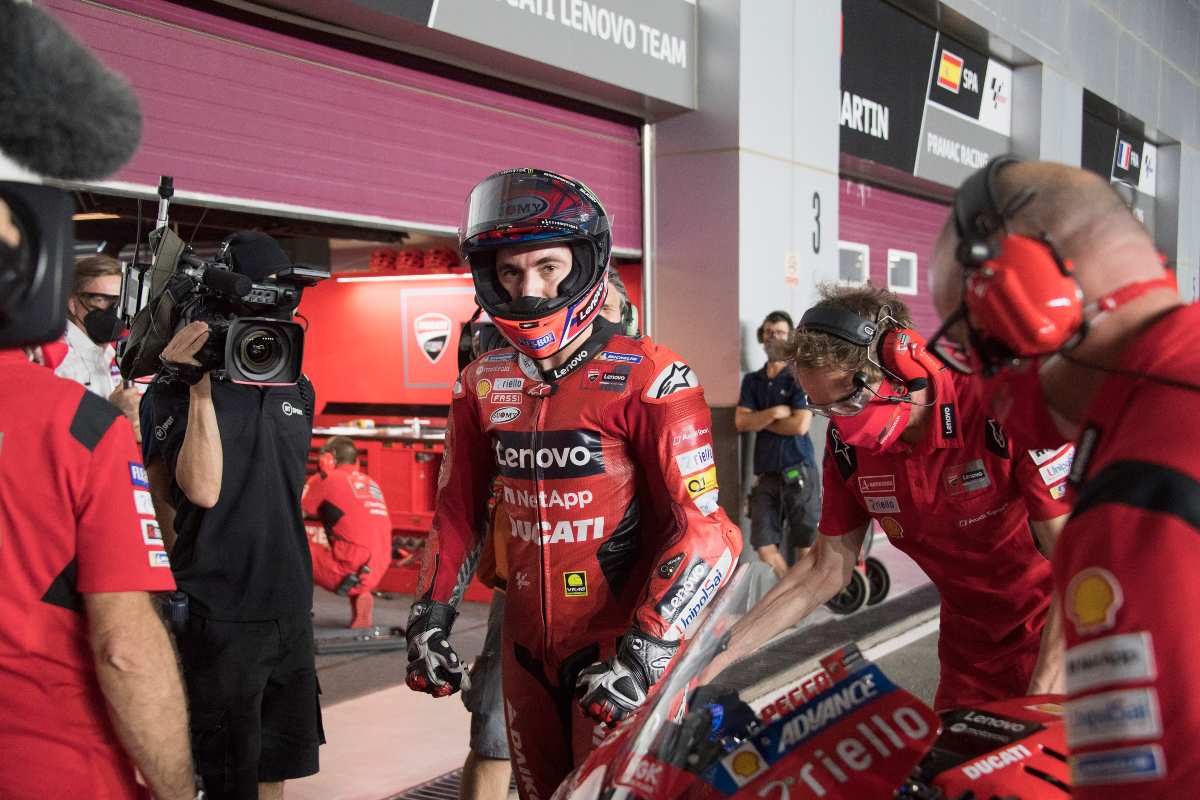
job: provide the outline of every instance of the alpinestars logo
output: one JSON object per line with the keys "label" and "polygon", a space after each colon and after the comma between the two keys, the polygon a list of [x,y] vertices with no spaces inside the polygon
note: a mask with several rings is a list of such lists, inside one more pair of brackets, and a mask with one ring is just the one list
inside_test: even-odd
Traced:
{"label": "alpinestars logo", "polygon": [[836,427],[831,425],[829,431],[830,447],[835,457],[835,462],[843,479],[848,481],[857,468],[857,457],[853,448],[844,442],[840,433]]}
{"label": "alpinestars logo", "polygon": [[493,434],[495,460],[501,475],[514,478],[528,478],[536,472],[538,479],[553,479],[576,478],[602,474],[605,466],[598,432],[585,430],[545,431],[536,436],[536,449],[534,445],[535,435],[529,432],[495,430]]}
{"label": "alpinestars logo", "polygon": [[689,365],[681,361],[675,361],[660,372],[653,381],[647,391],[647,396],[653,399],[660,399],[680,391],[700,386],[696,375]]}

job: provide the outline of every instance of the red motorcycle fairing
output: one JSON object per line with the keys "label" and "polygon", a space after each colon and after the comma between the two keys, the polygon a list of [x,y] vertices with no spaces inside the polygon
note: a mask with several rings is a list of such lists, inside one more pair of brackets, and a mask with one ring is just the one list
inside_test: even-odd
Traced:
{"label": "red motorcycle fairing", "polygon": [[[661,694],[620,725],[556,791],[555,800],[591,800],[612,789],[614,798],[630,795],[657,800],[715,800],[736,795],[774,800],[855,800],[866,797],[887,797],[910,776],[913,768],[936,738],[940,725],[937,715],[913,695],[892,683],[876,665],[866,662],[852,645],[825,663],[824,672],[836,681],[826,690],[769,723],[753,727],[745,739],[720,746],[709,740],[686,739],[690,720],[712,706],[691,707],[686,715],[670,713],[675,704]],[[676,681],[660,684],[665,692],[685,690],[687,684],[676,674]],[[709,637],[697,636],[688,647]],[[729,715],[735,710],[729,705],[724,713]],[[705,717],[699,730],[707,731]]]}
{"label": "red motorcycle fairing", "polygon": [[1067,759],[1067,748],[1062,695],[1044,695],[987,703],[971,709],[957,709],[940,712],[944,731],[919,767],[922,782],[941,791],[943,796],[952,800],[962,797],[988,798],[993,796],[1014,797],[1024,800],[1060,800],[1070,795],[1071,772]]}

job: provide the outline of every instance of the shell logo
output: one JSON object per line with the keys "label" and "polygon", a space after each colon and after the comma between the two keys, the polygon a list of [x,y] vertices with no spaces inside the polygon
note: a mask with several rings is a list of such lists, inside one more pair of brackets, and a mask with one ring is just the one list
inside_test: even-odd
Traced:
{"label": "shell logo", "polygon": [[734,774],[743,778],[747,778],[756,774],[761,768],[761,760],[755,752],[743,751],[735,755],[731,764],[731,768]]}
{"label": "shell logo", "polygon": [[476,393],[478,398],[483,399],[491,392],[492,386],[492,382],[487,379],[481,379],[476,386]]}
{"label": "shell logo", "polygon": [[903,538],[903,528],[899,521],[892,517],[888,516],[878,520],[880,526],[888,537],[892,539]]}
{"label": "shell logo", "polygon": [[1076,574],[1069,582],[1066,593],[1066,612],[1079,634],[1084,635],[1112,628],[1116,621],[1116,613],[1123,604],[1123,594],[1120,584],[1110,571],[1096,567],[1089,567]]}

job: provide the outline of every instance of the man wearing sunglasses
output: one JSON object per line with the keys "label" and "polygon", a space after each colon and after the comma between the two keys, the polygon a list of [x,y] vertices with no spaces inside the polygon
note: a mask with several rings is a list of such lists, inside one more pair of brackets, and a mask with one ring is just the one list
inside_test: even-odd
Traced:
{"label": "man wearing sunglasses", "polygon": [[1013,442],[990,413],[978,377],[953,372],[927,354],[902,301],[887,292],[869,287],[825,290],[822,300],[804,315],[789,348],[796,376],[810,399],[810,409],[831,419],[824,464],[824,499],[818,544],[792,567],[777,586],[740,622],[719,668],[748,653],[825,602],[846,585],[873,521],[896,546],[918,563],[941,592],[940,680],[934,706],[941,709],[1022,695],[1060,691],[1061,641],[1056,614],[1051,616],[1051,573],[1048,555],[1068,513],[1064,483],[1073,451],[1026,451]]}
{"label": "man wearing sunglasses", "polygon": [[56,375],[81,384],[90,392],[108,400],[119,408],[132,425],[136,436],[140,438],[139,409],[140,395],[134,388],[124,388],[114,362],[115,351],[112,343],[118,338],[122,327],[118,319],[117,306],[121,284],[121,263],[108,255],[94,255],[76,262],[72,292],[68,299],[67,355],[54,371]]}

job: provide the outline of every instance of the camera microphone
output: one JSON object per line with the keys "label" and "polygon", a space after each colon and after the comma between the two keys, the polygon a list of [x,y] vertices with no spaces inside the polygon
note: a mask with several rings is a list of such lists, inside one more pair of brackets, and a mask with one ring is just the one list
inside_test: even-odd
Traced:
{"label": "camera microphone", "polygon": [[228,297],[239,298],[243,297],[253,289],[253,283],[249,277],[229,270],[210,267],[204,271],[201,281],[203,285],[211,291]]}
{"label": "camera microphone", "polygon": [[8,0],[0,0],[0,108],[0,150],[19,165],[46,178],[89,181],[107,177],[129,161],[140,141],[142,119],[137,97],[126,81],[104,65],[47,12],[34,5]]}

